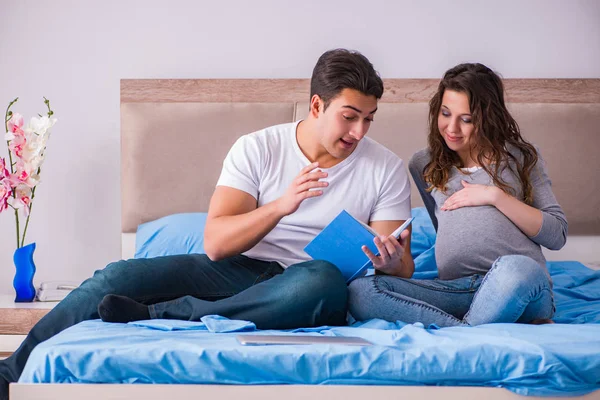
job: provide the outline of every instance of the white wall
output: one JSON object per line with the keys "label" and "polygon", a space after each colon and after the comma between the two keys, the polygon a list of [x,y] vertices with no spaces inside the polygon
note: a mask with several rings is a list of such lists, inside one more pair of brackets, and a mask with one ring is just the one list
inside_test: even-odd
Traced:
{"label": "white wall", "polygon": [[[22,98],[14,109],[28,116],[43,111],[42,95],[50,99],[59,121],[54,129],[36,198],[27,241],[36,241],[37,284],[42,280],[61,279],[82,280],[120,255],[119,132],[119,79],[129,78],[308,78],[318,56],[328,48],[343,47],[358,49],[368,56],[384,78],[437,78],[456,62],[481,61],[510,78],[600,78],[600,2],[593,0],[429,1],[425,2],[381,0],[357,1],[300,0],[292,6],[280,0],[228,1],[136,1],[0,0],[0,110],[16,96]],[[0,293],[12,293],[12,253],[16,244],[13,213],[0,214]],[[6,156],[6,149],[0,142],[0,156]]]}

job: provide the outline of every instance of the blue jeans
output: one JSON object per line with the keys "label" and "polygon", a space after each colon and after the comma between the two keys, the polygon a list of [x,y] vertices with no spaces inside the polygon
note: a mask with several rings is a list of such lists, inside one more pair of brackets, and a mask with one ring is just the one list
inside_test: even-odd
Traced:
{"label": "blue jeans", "polygon": [[99,318],[97,306],[106,294],[116,294],[126,296],[146,304],[162,303],[152,307],[153,317],[168,318],[179,318],[196,320],[205,315],[218,314],[229,318],[253,321],[259,329],[286,329],[327,325],[345,325],[347,312],[347,287],[343,276],[335,266],[324,261],[311,261],[291,266],[284,270],[278,263],[255,260],[241,255],[216,262],[211,261],[206,255],[182,255],[143,259],[134,259],[112,263],[102,270],[96,271],[94,275],[71,293],[35,325],[17,351],[9,358],[0,362],[0,400],[8,399],[8,383],[17,381],[33,348],[38,344],[80,321]]}
{"label": "blue jeans", "polygon": [[418,280],[379,275],[361,278],[352,282],[349,287],[349,312],[358,320],[377,318],[395,322],[399,320],[408,323],[420,322],[427,326],[434,323],[440,327],[461,326],[471,326],[490,323],[510,323],[515,322],[528,323],[535,319],[548,319],[552,317],[555,309],[550,278],[545,269],[529,257],[517,255],[499,257],[484,277],[477,275],[468,276],[453,280]]}

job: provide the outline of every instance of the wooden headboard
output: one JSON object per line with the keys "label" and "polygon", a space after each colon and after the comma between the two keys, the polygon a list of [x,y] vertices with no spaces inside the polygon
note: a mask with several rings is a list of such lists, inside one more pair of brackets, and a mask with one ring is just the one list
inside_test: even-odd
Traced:
{"label": "wooden headboard", "polygon": [[[267,126],[301,119],[308,113],[309,79],[216,80],[121,80],[121,152],[122,232],[135,232],[138,224],[173,213],[206,211],[226,153],[239,136]],[[596,156],[600,148],[600,79],[506,79],[507,102],[521,129],[523,136],[538,146],[547,164],[554,191],[568,218],[570,235],[600,235],[600,158]],[[407,161],[413,153],[426,145],[428,101],[437,88],[439,80],[386,79],[385,92],[369,136],[390,148]],[[422,204],[417,191],[412,190],[413,207]]]}

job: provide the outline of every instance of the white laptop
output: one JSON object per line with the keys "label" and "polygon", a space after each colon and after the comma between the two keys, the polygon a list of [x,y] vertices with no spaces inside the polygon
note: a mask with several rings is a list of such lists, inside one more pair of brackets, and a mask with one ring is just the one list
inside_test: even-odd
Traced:
{"label": "white laptop", "polygon": [[354,337],[303,335],[246,335],[242,334],[240,335],[236,335],[237,340],[243,345],[298,345],[321,344],[336,344],[362,346],[368,345],[372,345],[372,343],[359,337]]}

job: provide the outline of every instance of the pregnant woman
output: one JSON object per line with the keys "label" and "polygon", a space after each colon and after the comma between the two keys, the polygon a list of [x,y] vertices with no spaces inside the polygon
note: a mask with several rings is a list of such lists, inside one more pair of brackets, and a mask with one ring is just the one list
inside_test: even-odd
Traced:
{"label": "pregnant woman", "polygon": [[506,108],[502,81],[497,74],[483,64],[460,64],[447,71],[430,103],[428,147],[413,155],[409,168],[437,232],[435,252],[439,278],[434,280],[419,280],[379,274],[354,280],[350,286],[349,310],[356,319],[363,320],[374,318],[411,323],[435,324],[440,327],[477,325],[489,323],[550,323],[554,312],[552,284],[541,248],[560,249],[567,240],[567,220],[553,193],[544,163],[538,150],[522,137],[517,123]]}

